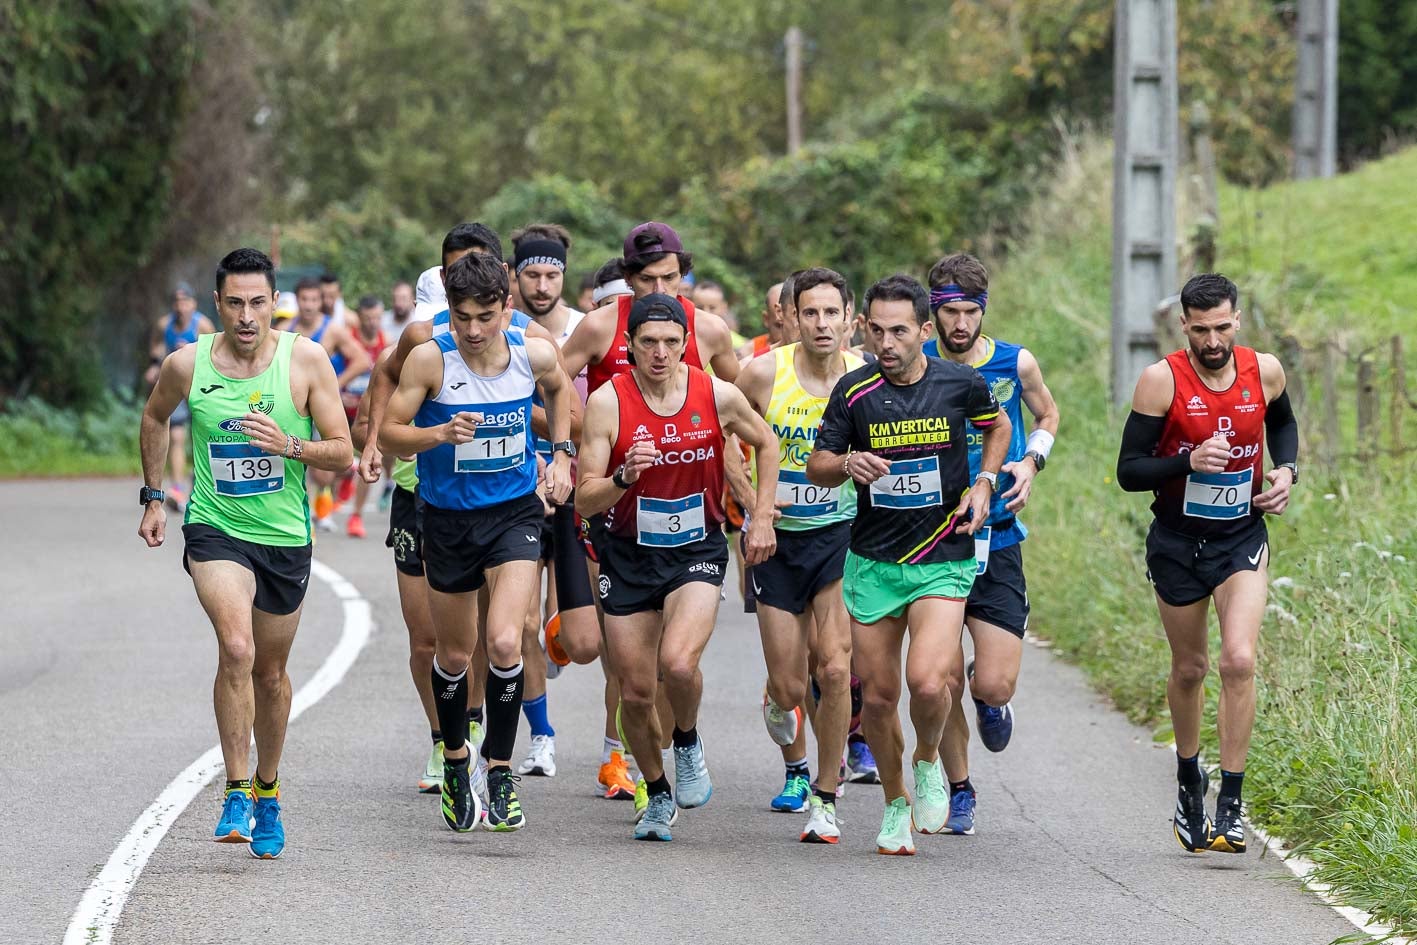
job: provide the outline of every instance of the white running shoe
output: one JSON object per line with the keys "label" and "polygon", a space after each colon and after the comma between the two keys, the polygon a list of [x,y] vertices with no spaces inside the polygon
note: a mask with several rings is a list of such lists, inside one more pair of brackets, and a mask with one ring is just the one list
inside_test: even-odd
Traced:
{"label": "white running shoe", "polygon": [[444,745],[441,740],[434,744],[425,766],[425,770],[418,782],[418,788],[421,793],[440,794],[444,775]]}
{"label": "white running shoe", "polygon": [[530,749],[524,761],[519,765],[518,773],[525,776],[530,775],[537,776],[554,777],[556,772],[554,736],[534,735],[531,739]]}
{"label": "white running shoe", "polygon": [[776,705],[765,692],[763,699],[763,715],[768,734],[773,742],[782,748],[794,744],[798,734],[800,722],[800,708],[784,709]]}
{"label": "white running shoe", "polygon": [[835,805],[830,803],[823,803],[821,799],[814,794],[809,799],[809,819],[800,836],[801,843],[814,843],[837,844],[840,838],[840,833],[837,823]]}

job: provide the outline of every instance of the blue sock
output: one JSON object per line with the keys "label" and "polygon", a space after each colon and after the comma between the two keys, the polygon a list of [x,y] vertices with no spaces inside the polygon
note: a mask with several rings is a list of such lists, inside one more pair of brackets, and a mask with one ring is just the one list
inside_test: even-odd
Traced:
{"label": "blue sock", "polygon": [[522,709],[530,727],[530,735],[535,736],[541,735],[548,736],[554,736],[555,732],[548,720],[547,703],[547,695],[543,694],[540,698],[528,700],[523,700]]}

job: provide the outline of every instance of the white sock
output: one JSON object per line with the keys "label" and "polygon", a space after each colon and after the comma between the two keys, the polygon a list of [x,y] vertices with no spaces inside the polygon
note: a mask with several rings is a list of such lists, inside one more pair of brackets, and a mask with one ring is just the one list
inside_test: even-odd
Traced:
{"label": "white sock", "polygon": [[605,737],[604,742],[602,756],[602,764],[608,763],[611,759],[612,752],[623,752],[624,747],[621,742],[613,738]]}

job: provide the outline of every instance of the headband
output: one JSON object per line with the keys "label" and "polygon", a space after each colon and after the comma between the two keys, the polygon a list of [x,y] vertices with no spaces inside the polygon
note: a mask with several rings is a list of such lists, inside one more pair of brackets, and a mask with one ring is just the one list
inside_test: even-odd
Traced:
{"label": "headband", "polygon": [[523,241],[515,248],[514,263],[515,273],[519,276],[528,265],[551,265],[563,271],[566,267],[566,247],[558,241],[545,239]]}
{"label": "headband", "polygon": [[612,280],[593,289],[593,304],[598,305],[607,298],[614,296],[632,294],[632,290],[624,278]]}
{"label": "headband", "polygon": [[975,295],[969,294],[957,284],[950,283],[931,289],[929,297],[929,302],[932,313],[937,311],[941,306],[947,303],[963,301],[972,302],[978,305],[982,312],[986,309],[988,296],[987,290]]}

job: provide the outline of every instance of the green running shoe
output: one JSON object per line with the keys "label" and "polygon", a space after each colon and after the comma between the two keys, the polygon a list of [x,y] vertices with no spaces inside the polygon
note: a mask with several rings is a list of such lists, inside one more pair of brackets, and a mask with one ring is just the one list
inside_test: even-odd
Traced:
{"label": "green running shoe", "polygon": [[637,823],[643,818],[649,802],[646,780],[642,777],[636,780],[634,797],[635,815],[635,822]]}
{"label": "green running shoe", "polygon": [[425,770],[418,782],[418,788],[421,793],[435,794],[440,792],[444,774],[444,762],[443,757],[444,745],[443,741],[437,741],[433,746],[425,766]]}
{"label": "green running shoe", "polygon": [[511,773],[510,769],[501,765],[490,769],[487,774],[487,780],[490,799],[485,822],[488,830],[496,832],[510,832],[518,830],[525,826],[526,821],[513,784],[521,779]]}
{"label": "green running shoe", "polygon": [[912,817],[910,804],[906,798],[900,796],[886,806],[882,826],[877,838],[877,853],[884,855],[908,856],[916,854],[911,833]]}
{"label": "green running shoe", "polygon": [[938,758],[933,762],[916,762],[914,766],[915,792],[915,803],[913,815],[915,829],[923,834],[933,834],[943,831],[949,816],[949,797],[946,787],[941,763]]}

